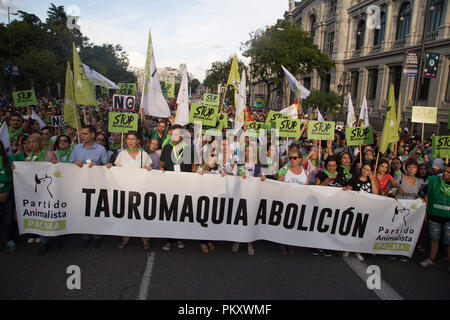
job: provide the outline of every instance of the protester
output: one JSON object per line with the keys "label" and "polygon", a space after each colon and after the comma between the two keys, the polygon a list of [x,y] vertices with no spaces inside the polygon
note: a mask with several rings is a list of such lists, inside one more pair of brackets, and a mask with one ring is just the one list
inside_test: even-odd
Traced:
{"label": "protester", "polygon": [[430,256],[425,260],[421,262],[422,267],[427,267],[435,265],[439,248],[439,242],[442,237],[444,244],[447,248],[447,261],[448,265],[447,269],[450,273],[450,164],[446,164],[442,177],[434,176],[429,177],[428,182],[428,189],[426,197],[427,205],[427,210],[429,221],[430,245]]}
{"label": "protester", "polygon": [[28,135],[30,134],[26,133],[22,127],[23,125],[23,119],[20,113],[12,113],[9,120],[9,125],[8,127],[11,146],[14,151],[17,149],[17,141],[19,136],[24,134]]}
{"label": "protester", "polygon": [[[127,149],[120,152],[115,161],[114,165],[118,167],[129,168],[136,168],[145,169],[148,171],[152,171],[151,164],[151,160],[149,156],[145,151],[140,148],[142,137],[136,132],[127,132],[126,139]],[[123,237],[121,242],[118,247],[121,251],[129,245],[130,237]],[[143,245],[143,249],[146,251],[150,250],[149,238],[142,238]],[[110,169],[112,166],[111,162],[106,165],[106,168]]]}
{"label": "protester", "polygon": [[114,156],[114,152],[110,150],[109,151],[108,136],[102,133],[97,133],[95,137],[95,142],[98,144],[102,146],[106,149],[108,157],[108,162],[111,161],[112,157]]}
{"label": "protester", "polygon": [[[13,186],[13,177],[11,163],[9,162],[13,159],[8,158],[6,151],[2,142],[0,140],[0,217],[1,217],[6,230],[6,236],[7,246],[10,252],[13,252],[17,249],[17,245],[14,240],[14,233],[15,229],[14,220],[14,212],[13,207],[14,207],[12,190]],[[2,237],[0,237],[0,251],[1,249],[1,241]],[[0,230],[1,233],[1,227]]]}
{"label": "protester", "polygon": [[[108,155],[106,149],[94,142],[95,132],[95,127],[87,125],[82,127],[80,135],[81,143],[75,146],[73,150],[69,159],[69,163],[73,163],[81,168],[87,164],[91,168],[98,165],[104,165],[108,163]],[[90,235],[82,235],[82,248],[85,249],[89,245],[90,239]],[[101,244],[101,236],[97,235],[93,235],[94,243],[94,248],[99,248]]]}
{"label": "protester", "polygon": [[[290,164],[288,171],[283,175],[278,178],[278,180],[288,183],[298,185],[309,185],[309,180],[308,175],[305,169],[303,169],[301,165],[302,159],[302,154],[298,150],[289,152],[288,157]],[[280,245],[281,254],[286,255],[288,251],[292,255],[294,254],[294,250],[292,246]]]}
{"label": "protester", "polygon": [[[344,187],[343,191],[351,190],[359,192],[362,191],[369,193],[378,194],[376,179],[374,172],[372,170],[372,166],[370,162],[367,162],[362,165],[361,172],[358,177],[353,177],[348,183],[346,187]],[[354,252],[358,260],[363,261],[365,260],[361,253]],[[343,256],[348,258],[349,252],[343,252]]]}
{"label": "protester", "polygon": [[58,162],[63,163],[68,163],[72,152],[75,145],[71,145],[71,141],[69,136],[67,135],[60,135],[56,140],[55,145],[56,151],[54,152]]}
{"label": "protester", "polygon": [[[195,172],[197,168],[196,166],[192,165],[193,161],[193,148],[183,141],[181,133],[182,126],[176,125],[173,128],[173,132],[170,143],[163,148],[160,159],[159,169],[164,173],[165,171],[184,172]],[[179,239],[168,239],[162,249],[165,251],[169,251],[172,247],[176,246],[180,249],[184,249],[184,243]],[[158,128],[162,128],[159,125]]]}
{"label": "protester", "polygon": [[158,140],[158,144],[162,150],[162,148],[163,144],[167,137],[167,130],[166,132],[167,126],[167,122],[163,120],[160,120],[157,125],[157,128],[152,130],[150,138],[155,138]]}
{"label": "protester", "polygon": [[[50,162],[57,163],[56,157],[53,152],[47,150],[45,145],[44,138],[40,135],[35,133],[29,136],[28,141],[29,139],[30,154],[27,156],[26,161],[37,162]],[[34,235],[30,235],[28,242],[30,244],[34,242],[43,244],[42,245],[38,253],[40,255],[45,255],[50,248],[49,241],[49,237],[42,236],[38,237]],[[62,245],[61,241],[59,237],[55,237],[57,248],[61,249]]]}
{"label": "protester", "polygon": [[[226,176],[226,172],[223,170],[221,170],[221,167],[218,162],[217,155],[217,150],[210,152],[210,154],[207,160],[203,165],[198,167],[198,172],[200,175],[209,174],[221,174],[223,178],[224,177]],[[207,254],[214,251],[215,247],[212,241],[207,241],[204,240],[200,241],[200,247],[202,252],[206,254]]]}
{"label": "protester", "polygon": [[151,168],[155,170],[159,170],[160,157],[161,153],[161,149],[159,149],[158,140],[159,139],[153,138],[152,138],[148,140],[147,141],[145,145],[145,151],[149,154],[151,161]]}

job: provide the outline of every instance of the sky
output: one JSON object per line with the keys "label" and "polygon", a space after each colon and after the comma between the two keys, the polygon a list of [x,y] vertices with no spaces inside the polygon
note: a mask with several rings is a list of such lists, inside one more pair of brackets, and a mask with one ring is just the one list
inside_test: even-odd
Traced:
{"label": "sky", "polygon": [[130,67],[143,68],[145,64],[148,33],[151,27],[153,46],[157,68],[169,67],[178,68],[180,64],[185,63],[189,72],[202,82],[205,77],[205,71],[216,61],[225,61],[236,52],[245,63],[249,62],[240,52],[241,44],[250,38],[249,33],[276,23],[277,19],[281,19],[288,8],[288,0],[130,0],[126,1],[108,0],[55,1],[37,0],[0,0],[0,22],[7,22],[7,7],[11,6],[11,12],[20,10],[37,15],[44,22],[51,2],[58,6],[64,6],[67,12],[78,12],[80,16],[79,23],[81,32],[94,43],[100,45],[104,43],[120,44],[129,55]]}

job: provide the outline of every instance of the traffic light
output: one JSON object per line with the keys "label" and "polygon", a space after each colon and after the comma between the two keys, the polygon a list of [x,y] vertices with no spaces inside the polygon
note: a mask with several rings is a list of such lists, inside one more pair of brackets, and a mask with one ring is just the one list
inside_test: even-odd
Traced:
{"label": "traffic light", "polygon": [[440,54],[426,52],[428,53],[425,53],[425,62],[423,78],[431,78],[433,79],[437,77],[438,66],[439,64],[440,58]]}

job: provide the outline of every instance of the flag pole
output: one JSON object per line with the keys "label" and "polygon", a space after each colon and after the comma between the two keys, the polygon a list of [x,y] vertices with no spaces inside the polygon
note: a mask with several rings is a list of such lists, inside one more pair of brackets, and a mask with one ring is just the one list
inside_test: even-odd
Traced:
{"label": "flag pole", "polygon": [[375,169],[375,173],[376,175],[378,165],[380,152],[378,152],[377,157]]}

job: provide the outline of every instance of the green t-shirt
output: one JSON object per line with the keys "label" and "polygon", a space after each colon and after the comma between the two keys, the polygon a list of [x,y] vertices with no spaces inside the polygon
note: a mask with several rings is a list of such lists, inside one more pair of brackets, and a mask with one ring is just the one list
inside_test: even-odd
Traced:
{"label": "green t-shirt", "polygon": [[[3,164],[3,159],[4,158],[0,157],[0,193],[4,193],[9,192],[12,190],[12,180],[13,182],[12,175],[12,171],[11,174],[8,174]],[[11,159],[9,156],[9,160],[11,163]]]}

